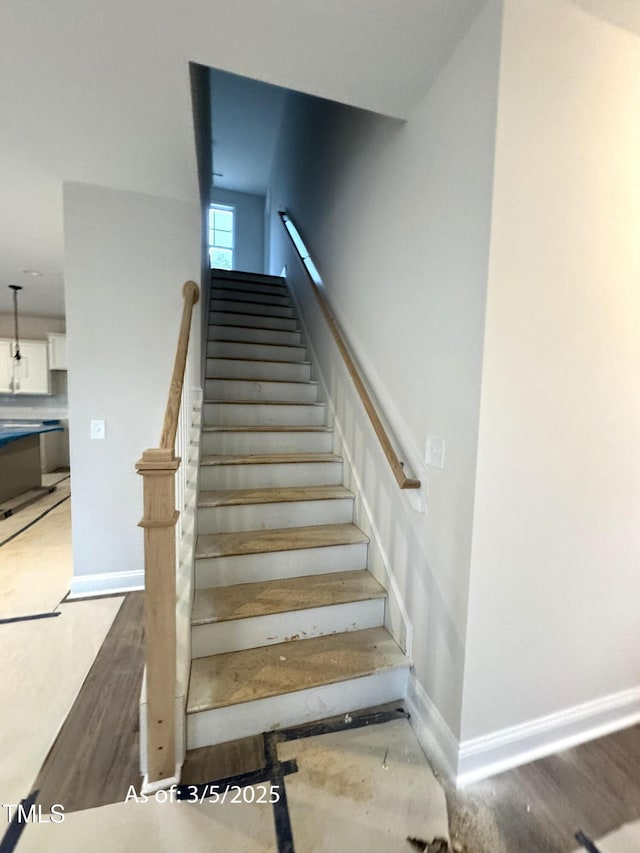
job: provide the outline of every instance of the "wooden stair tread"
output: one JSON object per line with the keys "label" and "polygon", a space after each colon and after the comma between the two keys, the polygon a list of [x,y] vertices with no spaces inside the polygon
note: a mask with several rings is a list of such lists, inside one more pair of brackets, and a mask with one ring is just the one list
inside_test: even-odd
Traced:
{"label": "wooden stair tread", "polygon": [[262,454],[206,454],[201,457],[200,465],[212,466],[227,465],[266,464],[320,463],[329,462],[341,462],[343,458],[332,453],[266,453]]}
{"label": "wooden stair tread", "polygon": [[273,295],[289,295],[289,291],[285,284],[244,280],[222,279],[213,279],[211,289],[236,289],[242,292],[256,292],[271,295],[270,291],[256,290],[248,290],[246,291],[241,288],[237,288],[238,283],[242,285],[249,285],[254,288],[257,285],[265,285],[270,288],[276,288]]}
{"label": "wooden stair tread", "polygon": [[[305,349],[304,344],[290,344],[240,340],[236,339],[216,338],[208,340],[208,343],[224,343],[247,344],[251,346],[261,346],[295,348]],[[237,327],[240,328],[256,328],[254,327]],[[273,331],[288,331],[286,330],[270,330]],[[207,356],[210,358],[214,358],[218,356]],[[261,328],[261,332],[266,330]]]}
{"label": "wooden stair tread", "polygon": [[[284,287],[280,289],[274,289],[270,286],[270,290],[261,290],[246,287],[247,282],[243,282],[239,287],[232,283],[211,284],[209,311],[217,310],[210,306],[214,300],[224,299],[251,303],[256,302],[260,304],[286,308],[296,308],[292,298],[290,291]],[[239,299],[235,298],[237,294],[241,295]]]}
{"label": "wooden stair tread", "polygon": [[[280,302],[265,302],[259,299],[235,299],[230,296],[217,296],[212,292],[218,288],[212,288],[211,299],[212,302],[242,302],[246,305],[263,305],[269,308],[292,308],[292,305],[284,305]],[[273,295],[277,299],[286,299],[286,296],[277,296]],[[209,313],[214,312],[216,308],[210,308]],[[270,294],[266,293],[263,295],[267,296]],[[257,294],[250,294],[253,296],[257,296]]]}
{"label": "wooden stair tread", "polygon": [[[213,287],[211,291],[211,302],[234,302],[249,306],[257,306],[277,308],[281,308],[287,310],[296,308],[288,293],[277,294],[273,293],[264,293],[229,287]],[[235,309],[224,307],[213,307],[209,306],[209,314],[220,312],[236,313]],[[265,301],[273,299],[280,301]],[[255,311],[251,313],[261,313]]]}
{"label": "wooden stair tread", "polygon": [[[231,290],[235,293],[253,293],[262,294],[262,296],[277,296],[282,298],[291,296],[286,285],[268,281],[254,281],[226,279],[214,279],[211,284],[211,290]],[[263,290],[254,286],[257,284],[262,284],[273,289],[270,290]],[[249,285],[249,287],[242,287],[243,283]]]}
{"label": "wooden stair tread", "polygon": [[240,619],[381,598],[386,596],[385,590],[366,569],[346,572],[306,576],[196,590],[194,598],[191,624],[195,626]]}
{"label": "wooden stair tread", "polygon": [[251,270],[228,270],[221,267],[211,267],[211,278],[228,278],[242,281],[243,280],[251,281],[253,279],[260,279],[265,278],[273,282],[284,284],[284,278],[280,275],[273,275],[267,272],[254,272]]}
{"label": "wooden stair tread", "polygon": [[[275,332],[300,333],[301,329],[297,328],[293,329],[286,329],[249,325],[245,323],[235,323],[211,321],[208,325],[209,327],[226,328],[232,329],[236,328],[264,332]],[[218,338],[208,337],[208,342],[212,342],[218,340]],[[238,314],[239,312],[234,311],[232,312],[217,312],[221,314],[227,313]],[[294,320],[294,317],[288,318],[280,318],[276,317],[275,319],[289,319]],[[264,315],[253,315],[262,317]]]}
{"label": "wooden stair tread", "polygon": [[[235,382],[246,382],[262,384],[267,383],[275,383],[280,384],[282,383],[298,385],[310,385],[317,386],[318,382],[314,380],[277,379],[265,378],[258,379],[251,377],[227,377],[217,375],[219,376],[206,376],[205,378],[209,380]],[[259,401],[262,402],[270,402],[268,401]]]}
{"label": "wooden stair tread", "polygon": [[[219,313],[226,313],[241,314],[251,316],[258,316],[262,317],[267,316],[283,319],[295,319],[292,315],[288,314],[278,315],[280,314],[265,314],[258,311],[245,311],[238,308],[229,309],[212,307],[210,309],[210,316]],[[250,306],[258,306],[288,309],[293,307],[255,300],[241,300],[224,297],[220,297],[212,296],[212,301],[221,302],[228,302]]]}
{"label": "wooden stair tread", "polygon": [[331,428],[326,426],[306,425],[293,425],[289,424],[275,425],[205,425],[203,427],[203,432],[332,432]]}
{"label": "wooden stair tread", "polygon": [[[255,279],[243,278],[222,278],[219,276],[212,276],[212,287],[228,287],[237,288],[238,283],[252,285],[261,284],[275,288],[277,293],[289,293],[287,286],[282,280],[278,281],[256,281]],[[262,291],[257,292],[262,293]]]}
{"label": "wooden stair tread", "polygon": [[190,682],[186,712],[191,714],[357,678],[408,665],[409,661],[385,629],[380,627],[358,631],[336,634],[199,658],[192,661]]}
{"label": "wooden stair tread", "polygon": [[369,541],[365,533],[353,523],[318,525],[250,531],[209,534],[199,534],[196,546],[196,559],[200,559],[279,552],[284,551],[366,543]]}
{"label": "wooden stair tread", "polygon": [[238,400],[226,399],[204,399],[204,404],[246,405],[279,406],[324,406],[325,404],[321,402],[308,401],[276,400],[248,400],[242,399]]}
{"label": "wooden stair tread", "polygon": [[271,488],[216,490],[200,491],[198,507],[217,507],[276,503],[298,501],[307,501],[349,499],[354,497],[353,493],[341,485],[324,485],[320,486],[306,486]]}
{"label": "wooden stair tread", "polygon": [[250,273],[242,276],[220,275],[216,274],[211,276],[212,282],[215,282],[215,287],[225,287],[217,282],[226,282],[233,285],[239,282],[243,284],[265,284],[271,287],[279,287],[287,291],[287,286],[282,276],[276,275],[264,275],[260,273]]}
{"label": "wooden stair tread", "polygon": [[[278,275],[265,275],[262,273],[244,273],[241,275],[211,275],[212,282],[215,282],[214,287],[223,287],[217,282],[225,281],[234,284],[240,281],[244,284],[267,284],[273,287],[282,287],[287,291],[287,286],[283,277]],[[229,272],[233,273],[233,269]]]}
{"label": "wooden stair tread", "polygon": [[227,278],[233,281],[251,281],[257,279],[267,279],[275,283],[284,285],[284,278],[280,275],[273,275],[267,272],[251,272],[251,270],[227,270],[220,267],[211,267],[211,278]]}
{"label": "wooden stair tread", "polygon": [[[258,311],[243,311],[239,308],[231,308],[228,311],[222,308],[212,308],[209,312],[209,317],[218,317],[222,314],[240,314],[244,317],[259,317],[263,319],[266,317],[275,320],[296,320],[289,314],[265,314]],[[219,326],[223,324],[210,320],[209,326]],[[273,331],[278,331],[282,332],[293,331],[293,329],[276,329]],[[253,305],[253,302],[243,302],[242,305]],[[281,307],[285,308],[288,306],[284,305]],[[265,327],[260,326],[261,329]]]}
{"label": "wooden stair tread", "polygon": [[[310,360],[294,362],[271,359],[264,359],[240,357],[228,356],[209,356],[206,358],[222,361],[234,361],[265,364],[272,364],[270,363],[291,365],[292,364],[298,365],[302,364],[307,365],[311,364]],[[216,378],[208,376],[205,378]]]}

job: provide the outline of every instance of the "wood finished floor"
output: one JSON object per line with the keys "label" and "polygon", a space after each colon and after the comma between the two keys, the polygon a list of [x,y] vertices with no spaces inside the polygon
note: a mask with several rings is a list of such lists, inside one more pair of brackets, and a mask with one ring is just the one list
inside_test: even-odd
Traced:
{"label": "wood finished floor", "polygon": [[[138,716],[139,698],[143,669],[143,618],[144,598],[141,592],[127,595],[79,693],[34,784],[34,789],[40,789],[38,802],[47,807],[54,803],[63,804],[67,813],[125,800],[130,784],[139,787],[139,727]],[[66,606],[82,606],[82,600]]]}
{"label": "wood finished floor", "polygon": [[469,853],[511,853],[519,850],[528,853],[568,853],[578,847],[573,835],[580,829],[591,839],[598,839],[624,823],[640,819],[640,724],[616,733],[564,751],[467,787],[460,792],[447,791],[451,837],[462,842]]}
{"label": "wood finished floor", "polygon": [[[456,792],[449,788],[447,794],[452,839],[461,843],[467,853],[568,853],[578,847],[573,837],[579,828],[594,840],[628,821],[640,819],[640,726],[636,726],[508,772]],[[130,593],[125,600],[81,690],[33,786],[40,789],[40,804],[62,803],[68,812],[124,801],[130,785],[139,786],[138,755],[138,699],[143,667],[143,593]],[[262,768],[265,762],[261,736],[188,752],[181,779],[186,785],[212,781]]]}

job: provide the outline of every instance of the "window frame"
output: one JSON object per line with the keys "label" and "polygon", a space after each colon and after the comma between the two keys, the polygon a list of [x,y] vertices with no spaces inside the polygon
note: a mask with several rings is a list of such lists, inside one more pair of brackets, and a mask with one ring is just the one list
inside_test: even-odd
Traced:
{"label": "window frame", "polygon": [[[212,202],[209,206],[209,218],[207,231],[208,239],[207,238],[210,269],[226,269],[233,270],[234,266],[235,250],[236,241],[235,237],[236,227],[236,206],[232,204],[225,204],[216,202]],[[216,210],[224,212],[230,213],[232,218],[232,226],[230,232],[223,232],[223,229],[217,229],[221,232],[231,234],[231,246],[226,246],[218,245],[214,242],[216,229],[215,227],[214,214]],[[231,262],[229,267],[213,267],[212,251],[229,252],[231,257]]]}

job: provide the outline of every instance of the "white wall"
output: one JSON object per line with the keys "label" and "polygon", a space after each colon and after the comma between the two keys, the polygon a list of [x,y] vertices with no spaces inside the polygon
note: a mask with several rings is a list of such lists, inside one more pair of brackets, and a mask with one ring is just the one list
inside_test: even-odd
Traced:
{"label": "white wall", "polygon": [[590,726],[598,709],[610,712],[610,723],[640,712],[640,659],[638,652],[640,485],[640,38],[596,19],[565,0],[506,0],[501,69],[491,253],[483,379],[462,735],[468,741],[554,713],[547,739],[556,737],[555,722],[583,703],[597,702],[583,710]]}
{"label": "white wall", "polygon": [[0,44],[0,110],[3,132],[0,161],[3,182],[0,197],[0,280],[13,280],[26,267],[46,273],[29,311],[45,313],[62,310],[63,231],[62,226],[62,180],[81,182],[191,201],[196,185],[189,79],[189,61],[405,117],[419,98],[481,0],[378,0],[374,3],[347,3],[341,0],[286,0],[277,3],[236,0],[223,7],[208,0],[168,0],[159,8],[156,0],[117,0],[90,7],[85,0],[65,0],[64,4],[4,0]]}
{"label": "white wall", "polygon": [[[501,16],[499,1],[486,6],[406,124],[327,102],[311,102],[293,94],[287,106],[271,182],[271,272],[278,274],[285,263],[308,327],[320,369],[335,401],[337,422],[370,510],[372,522],[413,628],[413,654],[417,676],[454,736],[459,733],[485,300]],[[285,206],[300,227],[318,265],[337,316],[385,412],[392,421],[409,468],[426,483],[427,514],[416,513],[406,493],[400,492],[381,450],[275,214]],[[442,473],[421,465],[425,438],[429,433],[447,437],[447,467]],[[358,522],[371,529],[362,505],[358,505]]]}
{"label": "white wall", "polygon": [[[72,512],[74,571],[72,594],[139,585],[143,566],[143,533],[137,525],[142,513],[142,481],[133,468],[144,449],[157,446],[173,363],[182,308],[182,283],[189,278],[198,281],[200,268],[200,206],[196,197],[193,204],[140,194],[79,184],[64,184],[65,239],[65,279],[69,377],[69,407],[73,479]],[[194,375],[200,375],[200,302],[195,308],[192,345]],[[89,439],[90,419],[106,420],[106,441]]]}
{"label": "white wall", "polygon": [[213,187],[212,201],[216,203],[235,206],[235,230],[234,269],[249,272],[261,273],[265,272],[264,251],[264,234],[265,200],[264,196]]}

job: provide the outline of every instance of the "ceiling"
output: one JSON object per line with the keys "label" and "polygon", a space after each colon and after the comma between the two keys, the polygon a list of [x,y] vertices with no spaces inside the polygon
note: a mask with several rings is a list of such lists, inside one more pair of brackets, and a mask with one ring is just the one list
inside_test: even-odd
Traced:
{"label": "ceiling", "polygon": [[[4,0],[0,5],[0,259],[0,313],[10,310],[9,282],[22,283],[21,306],[25,314],[60,316],[64,313],[63,181],[80,182],[190,201],[198,198],[188,65],[191,61],[404,119],[424,95],[443,61],[485,0],[326,0],[236,0],[219,4],[214,0],[49,0]],[[24,275],[25,268],[44,273],[39,279]],[[263,178],[256,174],[246,186],[260,186]],[[238,166],[230,161],[230,175]]]}

